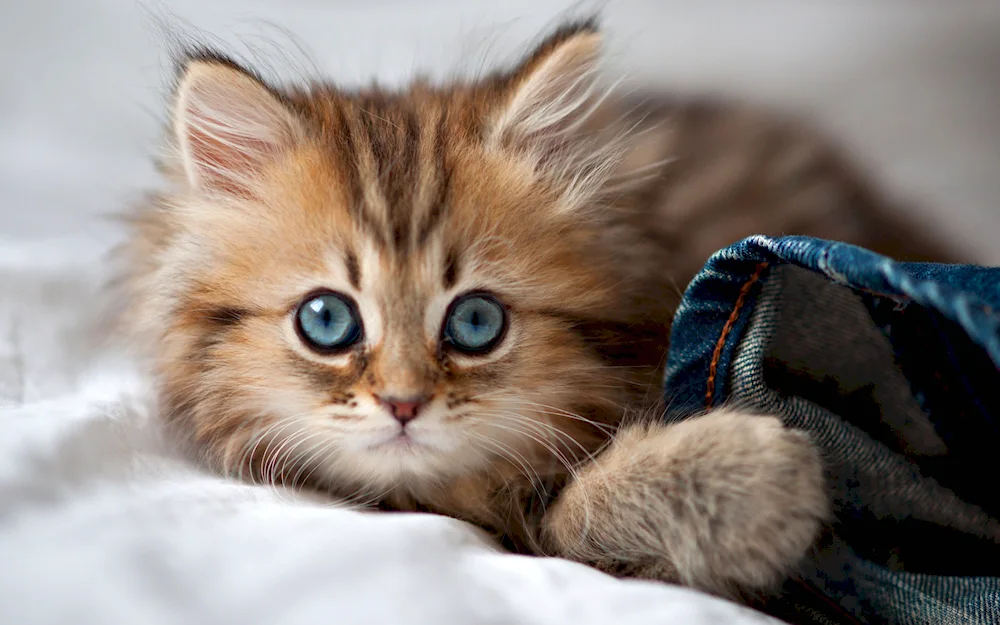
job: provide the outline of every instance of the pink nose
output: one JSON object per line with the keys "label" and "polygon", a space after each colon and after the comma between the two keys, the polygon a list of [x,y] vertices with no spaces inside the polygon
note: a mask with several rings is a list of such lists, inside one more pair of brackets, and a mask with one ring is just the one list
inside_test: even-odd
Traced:
{"label": "pink nose", "polygon": [[379,401],[388,408],[394,418],[404,425],[417,417],[420,410],[426,403],[429,398],[423,397],[409,397],[405,398],[389,397],[379,397]]}

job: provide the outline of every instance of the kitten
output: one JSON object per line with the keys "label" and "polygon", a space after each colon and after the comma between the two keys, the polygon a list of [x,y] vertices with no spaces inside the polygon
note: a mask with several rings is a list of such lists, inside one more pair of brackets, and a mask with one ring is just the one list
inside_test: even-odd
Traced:
{"label": "kitten", "polygon": [[720,410],[670,426],[627,416],[655,414],[671,315],[683,285],[714,250],[749,234],[791,231],[841,238],[887,250],[908,240],[872,226],[882,213],[876,201],[828,148],[807,132],[734,107],[685,102],[644,109],[597,86],[601,38],[592,20],[559,28],[513,69],[478,80],[438,86],[418,81],[402,91],[345,91],[326,83],[279,89],[219,54],[203,51],[187,55],[180,68],[164,171],[171,187],[138,209],[126,253],[129,324],[149,350],[164,417],[216,470],[256,481],[285,483],[391,509],[431,511],[467,520],[500,534],[514,549],[565,556],[617,574],[677,582],[720,594],[771,589],[790,573],[814,541],[829,510],[820,455],[803,434],[783,428],[777,418]]}

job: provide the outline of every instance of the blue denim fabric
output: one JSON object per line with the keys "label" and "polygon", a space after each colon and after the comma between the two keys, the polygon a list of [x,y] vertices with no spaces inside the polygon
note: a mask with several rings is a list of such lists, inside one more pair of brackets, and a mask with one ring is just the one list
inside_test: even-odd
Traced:
{"label": "blue denim fabric", "polygon": [[995,458],[1000,441],[1000,268],[901,263],[848,244],[803,237],[772,238],[755,235],[715,254],[688,287],[674,321],[665,381],[668,419],[678,419],[724,404],[738,404],[781,417],[786,425],[807,430],[823,451],[837,517],[797,576],[786,584],[783,594],[763,603],[763,609],[794,623],[1000,624],[1000,489]]}

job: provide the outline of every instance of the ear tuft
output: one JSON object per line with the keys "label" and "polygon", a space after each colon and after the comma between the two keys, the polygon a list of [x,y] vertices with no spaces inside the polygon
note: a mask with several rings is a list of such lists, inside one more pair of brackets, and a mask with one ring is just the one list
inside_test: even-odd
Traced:
{"label": "ear tuft", "polygon": [[562,193],[561,210],[572,210],[595,205],[593,200],[605,190],[616,174],[619,163],[627,152],[632,133],[628,125],[623,126],[615,111],[618,104],[611,96],[614,85],[604,87],[598,83],[603,40],[592,19],[563,26],[545,39],[501,85],[502,101],[492,123],[491,141],[502,149],[511,150],[529,162],[538,176],[558,184]]}
{"label": "ear tuft", "polygon": [[570,132],[586,121],[596,101],[600,99],[596,93],[597,72],[602,49],[602,38],[597,29],[596,20],[591,19],[562,26],[543,41],[511,75],[505,103],[494,127],[495,134],[505,143],[515,142],[522,144],[555,139],[559,136]]}
{"label": "ear tuft", "polygon": [[302,136],[301,122],[279,97],[261,81],[232,61],[211,53],[199,53],[189,57],[182,67],[175,97],[173,113],[173,130],[187,179],[191,186],[201,191],[245,195],[250,195],[262,169],[282,152],[296,143]]}

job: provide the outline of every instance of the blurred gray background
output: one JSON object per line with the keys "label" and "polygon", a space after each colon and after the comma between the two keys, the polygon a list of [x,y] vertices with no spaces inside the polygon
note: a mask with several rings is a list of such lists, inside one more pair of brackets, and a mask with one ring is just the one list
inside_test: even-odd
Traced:
{"label": "blurred gray background", "polygon": [[[1000,233],[1000,2],[817,0],[611,0],[587,4],[542,0],[473,1],[469,0],[158,0],[1,0],[0,17],[0,248],[30,239],[90,241],[101,247],[115,239],[115,230],[98,216],[119,210],[145,187],[156,183],[149,157],[155,151],[170,73],[169,42],[162,28],[212,35],[237,53],[252,49],[293,72],[316,71],[352,85],[374,77],[395,84],[420,69],[436,77],[477,70],[510,59],[568,8],[602,7],[613,71],[628,71],[631,80],[676,91],[724,93],[811,116],[849,148],[897,199],[910,203],[915,214],[989,264],[1000,264],[1000,248],[994,242]],[[283,58],[272,44],[291,53]]]}

